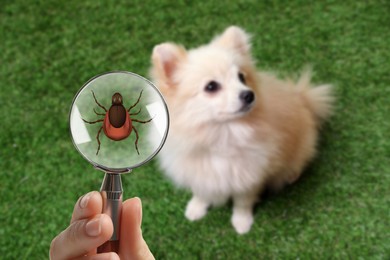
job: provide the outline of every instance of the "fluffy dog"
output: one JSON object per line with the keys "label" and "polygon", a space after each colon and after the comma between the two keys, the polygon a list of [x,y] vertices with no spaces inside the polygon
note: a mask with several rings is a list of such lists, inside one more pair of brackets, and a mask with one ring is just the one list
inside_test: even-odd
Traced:
{"label": "fluffy dog", "polygon": [[264,187],[269,186],[278,189],[297,180],[308,163],[315,155],[318,136],[318,129],[322,121],[330,115],[332,104],[331,86],[327,85],[312,87],[310,81],[310,73],[304,73],[297,82],[280,80],[269,74],[257,72],[254,61],[251,57],[249,35],[239,27],[231,26],[208,44],[188,51],[184,47],[171,43],[165,43],[155,46],[152,56],[151,76],[167,101],[171,119],[170,132],[164,147],[159,155],[160,162],[167,175],[179,186],[191,189],[193,196],[186,206],[185,216],[191,221],[203,218],[210,206],[220,205],[231,199],[233,200],[232,224],[237,232],[241,234],[249,231],[253,222],[253,207]]}

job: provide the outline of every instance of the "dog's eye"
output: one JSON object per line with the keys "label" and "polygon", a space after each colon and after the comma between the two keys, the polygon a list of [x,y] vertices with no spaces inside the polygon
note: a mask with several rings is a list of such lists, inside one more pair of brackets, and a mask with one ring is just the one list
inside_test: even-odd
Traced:
{"label": "dog's eye", "polygon": [[205,91],[210,93],[214,93],[218,91],[218,89],[219,91],[221,87],[220,84],[214,81],[210,81],[205,87]]}
{"label": "dog's eye", "polygon": [[240,72],[239,74],[238,72],[238,77],[240,81],[244,84],[246,84],[246,80],[244,74]]}

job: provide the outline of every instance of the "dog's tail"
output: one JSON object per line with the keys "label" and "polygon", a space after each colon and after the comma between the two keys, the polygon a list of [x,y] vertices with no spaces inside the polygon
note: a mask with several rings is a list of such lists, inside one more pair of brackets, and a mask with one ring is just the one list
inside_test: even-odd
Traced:
{"label": "dog's tail", "polygon": [[316,119],[319,124],[328,118],[332,114],[333,110],[333,104],[335,100],[333,93],[333,87],[330,85],[323,85],[312,87],[310,82],[311,80],[311,69],[307,68],[303,73],[298,81],[297,85],[298,89],[302,95],[302,97],[308,108]]}

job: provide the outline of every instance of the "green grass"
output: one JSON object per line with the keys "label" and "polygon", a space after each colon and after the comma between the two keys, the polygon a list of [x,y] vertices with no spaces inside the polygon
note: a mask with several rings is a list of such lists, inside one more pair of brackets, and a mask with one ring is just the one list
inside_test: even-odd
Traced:
{"label": "green grass", "polygon": [[143,224],[144,236],[157,259],[390,259],[390,253],[390,176],[390,105],[390,5],[388,1],[302,1],[236,1],[229,3],[190,1],[71,1],[2,1],[0,11],[0,251],[1,259],[47,259],[51,239],[68,225],[74,203],[80,195],[100,187],[102,174],[91,167],[74,149],[69,133],[68,114],[73,97],[81,86],[94,75],[110,70],[129,70],[147,77],[152,47],[164,41],[175,41],[191,48],[205,43],[230,24],[240,25],[253,34],[253,53],[261,69],[280,71],[285,75],[297,72],[306,64],[314,65],[316,83],[334,83],[338,99],[335,115],[323,129],[319,155],[299,182],[277,195],[267,196],[255,211],[255,223],[249,235],[238,236],[230,225],[231,207],[227,206],[213,210],[200,222],[190,223],[184,217],[184,209],[190,193],[177,189],[162,175],[155,161],[122,178],[126,197],[140,196],[143,202],[144,218]]}

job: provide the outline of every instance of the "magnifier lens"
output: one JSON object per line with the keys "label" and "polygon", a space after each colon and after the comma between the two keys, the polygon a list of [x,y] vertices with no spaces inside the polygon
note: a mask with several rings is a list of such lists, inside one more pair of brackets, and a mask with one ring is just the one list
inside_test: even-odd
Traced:
{"label": "magnifier lens", "polygon": [[128,72],[110,72],[96,77],[87,82],[79,91],[73,101],[70,116],[70,126],[73,142],[78,151],[91,163],[96,167],[109,172],[116,172],[127,171],[145,163],[154,157],[161,148],[167,136],[169,120],[166,105],[160,93],[151,82],[135,74]]}

